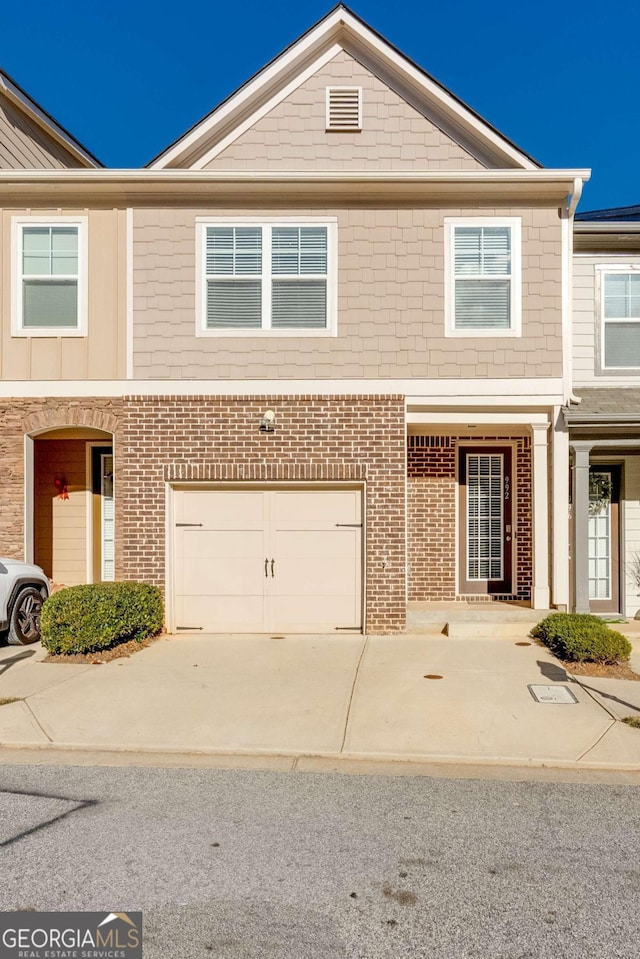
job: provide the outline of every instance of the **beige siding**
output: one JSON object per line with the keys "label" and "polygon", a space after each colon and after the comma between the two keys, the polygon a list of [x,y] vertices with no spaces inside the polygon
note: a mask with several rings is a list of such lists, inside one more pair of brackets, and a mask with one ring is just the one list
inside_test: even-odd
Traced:
{"label": "beige siding", "polygon": [[[341,52],[239,137],[208,164],[207,169],[280,169],[293,170],[308,169],[311,164],[316,169],[372,169],[483,169],[482,164],[345,51]],[[325,89],[332,85],[361,86],[363,90],[363,123],[361,132],[326,132]]]}
{"label": "beige siding", "polygon": [[42,169],[75,168],[83,166],[52,137],[48,135],[34,122],[28,118],[4,97],[0,96],[0,169]]}
{"label": "beige siding", "polygon": [[[0,306],[2,321],[0,344],[0,379],[7,380],[94,380],[124,377],[126,367],[126,212],[122,210],[29,210],[6,210],[1,211],[0,255],[2,270],[0,278]],[[56,213],[88,217],[88,335],[84,337],[24,337],[11,335],[11,290],[15,279],[12,251],[12,217],[30,214],[39,219],[55,218]]]}
{"label": "beige siding", "polygon": [[[470,209],[347,209],[295,210],[296,215],[335,215],[338,220],[338,334],[336,338],[257,337],[237,338],[196,337],[195,292],[196,216],[239,214],[237,210],[139,210],[134,215],[134,376],[141,378],[260,379],[449,377],[453,378],[548,377],[561,376],[561,237],[558,210],[540,208]],[[478,216],[518,216],[522,218],[523,306],[523,333],[522,337],[448,338],[444,337],[444,216]],[[260,210],[263,216],[291,215],[292,210]]]}
{"label": "beige siding", "polygon": [[[86,443],[82,440],[40,440],[35,443],[35,495],[34,500],[35,560],[55,583],[69,586],[86,582],[87,558],[87,486]],[[68,499],[59,499],[55,479],[64,477],[68,488]]]}
{"label": "beige siding", "polygon": [[573,380],[575,386],[638,386],[640,382],[640,374],[616,373],[609,371],[602,373],[599,369],[600,311],[598,299],[597,267],[606,265],[617,266],[624,264],[640,265],[640,255],[626,255],[620,256],[607,256],[575,255],[573,267],[573,329],[572,348]]}

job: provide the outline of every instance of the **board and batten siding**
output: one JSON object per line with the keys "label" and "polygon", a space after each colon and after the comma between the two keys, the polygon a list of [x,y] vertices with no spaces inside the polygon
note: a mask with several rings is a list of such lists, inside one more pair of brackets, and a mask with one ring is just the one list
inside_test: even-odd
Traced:
{"label": "board and batten siding", "polygon": [[[5,209],[1,211],[0,254],[2,265],[0,284],[0,306],[2,317],[2,333],[0,343],[0,380],[104,380],[125,378],[126,369],[126,211],[115,209],[77,209],[43,210]],[[56,215],[88,217],[88,334],[82,337],[49,336],[43,337],[11,336],[12,284],[16,282],[12,257],[12,217],[32,216],[35,220],[55,222]]]}
{"label": "board and batten siding", "polygon": [[52,137],[47,135],[36,123],[27,117],[6,98],[0,95],[0,169],[55,169],[78,168],[83,165]]}
{"label": "board and batten siding", "polygon": [[609,266],[616,268],[624,264],[633,264],[640,267],[640,254],[626,254],[614,256],[577,254],[574,258],[573,267],[573,326],[572,349],[573,381],[575,386],[619,387],[640,385],[640,371],[631,374],[623,372],[617,373],[612,371],[600,372],[598,358],[600,330],[600,312],[598,300],[598,284],[597,277],[598,267]]}
{"label": "board and batten siding", "polygon": [[[252,379],[351,378],[466,378],[553,377],[562,375],[562,327],[561,228],[557,208],[353,208],[259,209],[254,208],[142,209],[134,210],[134,378]],[[270,216],[336,217],[338,241],[338,329],[336,337],[272,337],[267,334],[243,337],[196,337],[196,217]],[[445,338],[444,299],[444,216],[522,217],[522,336]]]}

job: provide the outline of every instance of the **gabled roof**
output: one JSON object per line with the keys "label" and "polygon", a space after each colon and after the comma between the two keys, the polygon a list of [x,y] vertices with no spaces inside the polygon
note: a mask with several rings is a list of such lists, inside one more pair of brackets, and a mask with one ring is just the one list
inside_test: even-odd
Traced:
{"label": "gabled roof", "polygon": [[576,221],[595,222],[631,222],[640,221],[640,205],[604,209],[579,213],[575,217]]}
{"label": "gabled roof", "polygon": [[64,148],[81,166],[90,168],[103,167],[102,163],[67,130],[40,105],[5,71],[0,68],[0,94],[7,98],[18,110],[24,114],[50,137]]}
{"label": "gabled roof", "polygon": [[434,78],[402,53],[343,4],[339,4],[323,18],[183,135],[147,164],[151,169],[181,168],[202,169],[211,158],[278,103],[341,48],[375,68],[377,73],[398,90],[411,98],[413,104],[488,167],[534,171],[541,165],[508,139]]}

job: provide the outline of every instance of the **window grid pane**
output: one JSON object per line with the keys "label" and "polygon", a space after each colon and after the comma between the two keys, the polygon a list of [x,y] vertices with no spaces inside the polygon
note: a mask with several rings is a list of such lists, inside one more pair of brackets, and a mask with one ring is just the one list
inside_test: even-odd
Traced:
{"label": "window grid pane", "polygon": [[511,228],[507,226],[461,226],[454,228],[454,327],[458,330],[511,330]]}

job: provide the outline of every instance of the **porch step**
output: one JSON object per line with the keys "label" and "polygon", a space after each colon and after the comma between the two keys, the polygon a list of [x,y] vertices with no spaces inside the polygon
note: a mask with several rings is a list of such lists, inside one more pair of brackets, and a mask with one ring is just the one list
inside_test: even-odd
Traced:
{"label": "porch step", "polygon": [[442,632],[450,638],[527,638],[530,631],[543,617],[541,616],[529,621],[484,621],[478,622],[458,621],[448,620]]}
{"label": "porch step", "polygon": [[407,619],[406,632],[413,634],[447,635],[451,638],[487,638],[498,637],[523,639],[527,637],[531,628],[549,614],[552,610],[533,610],[528,606],[503,602],[481,603],[410,602],[407,608]]}

